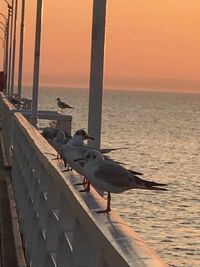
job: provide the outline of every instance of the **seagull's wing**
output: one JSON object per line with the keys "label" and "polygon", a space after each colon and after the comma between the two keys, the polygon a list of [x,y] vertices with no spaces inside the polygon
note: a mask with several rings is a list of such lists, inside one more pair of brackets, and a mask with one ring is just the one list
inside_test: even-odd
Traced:
{"label": "seagull's wing", "polygon": [[117,148],[102,148],[98,150],[103,154],[106,154],[111,152],[114,151],[126,149],[129,149],[126,147],[121,147]]}
{"label": "seagull's wing", "polygon": [[68,105],[68,104],[64,102],[60,102],[60,106],[63,108],[74,108]]}
{"label": "seagull's wing", "polygon": [[95,177],[99,179],[103,182],[104,182],[113,186],[124,188],[128,188],[133,181],[132,177],[131,176],[128,171],[119,165],[115,164],[114,164],[111,162],[102,161],[97,167],[94,174],[95,174]]}
{"label": "seagull's wing", "polygon": [[137,188],[143,189],[156,190],[160,190],[167,191],[167,189],[165,188],[161,188],[169,185],[167,184],[154,182],[152,181],[148,181],[140,178],[136,176],[133,176],[135,181],[136,187]]}
{"label": "seagull's wing", "polygon": [[92,147],[93,146],[83,145],[86,146],[91,150],[96,150],[100,152],[102,154],[106,154],[111,152],[114,151],[122,149],[128,149],[126,147],[122,148],[100,148],[100,149]]}
{"label": "seagull's wing", "polygon": [[95,173],[95,177],[99,179],[103,182],[108,184],[111,186],[121,188],[125,190],[127,189],[134,188],[152,190],[156,190],[167,191],[167,189],[162,187],[163,186],[167,186],[167,184],[158,183],[151,181],[144,180],[134,175],[131,175],[129,171],[122,167],[122,166],[108,162],[105,163],[104,160],[102,165],[102,163],[98,165],[96,170]]}

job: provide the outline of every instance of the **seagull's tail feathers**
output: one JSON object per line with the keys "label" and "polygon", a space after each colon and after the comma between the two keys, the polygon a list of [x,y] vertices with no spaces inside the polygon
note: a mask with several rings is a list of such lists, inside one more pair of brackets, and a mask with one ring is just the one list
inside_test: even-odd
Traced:
{"label": "seagull's tail feathers", "polygon": [[114,151],[126,149],[128,149],[128,147],[121,147],[117,148],[102,148],[98,150],[103,154],[106,154],[111,152]]}
{"label": "seagull's tail feathers", "polygon": [[162,183],[158,183],[151,181],[144,180],[136,176],[134,177],[135,181],[136,188],[141,189],[152,190],[167,191],[169,191],[165,188],[162,188],[169,185]]}
{"label": "seagull's tail feathers", "polygon": [[129,172],[133,175],[142,175],[144,174],[136,171],[134,171],[129,169]]}

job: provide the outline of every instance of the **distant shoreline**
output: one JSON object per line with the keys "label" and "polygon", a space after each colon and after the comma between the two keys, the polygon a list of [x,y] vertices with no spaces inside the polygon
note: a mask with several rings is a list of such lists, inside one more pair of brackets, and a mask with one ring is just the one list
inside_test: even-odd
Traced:
{"label": "distant shoreline", "polygon": [[[126,88],[108,87],[104,87],[104,90],[107,91],[117,91],[122,92],[120,91],[129,92],[138,92],[155,93],[166,93],[185,94],[200,94],[200,88],[195,90],[195,89],[190,90],[188,89],[183,90],[179,89],[169,89],[151,88]],[[41,86],[40,84],[40,88],[45,88],[54,89],[56,88],[65,90],[69,90],[73,89],[78,90],[88,90],[90,89],[86,87],[74,86],[55,85],[42,84]],[[27,87],[31,88],[33,86],[30,84],[27,84],[23,85],[24,90]]]}

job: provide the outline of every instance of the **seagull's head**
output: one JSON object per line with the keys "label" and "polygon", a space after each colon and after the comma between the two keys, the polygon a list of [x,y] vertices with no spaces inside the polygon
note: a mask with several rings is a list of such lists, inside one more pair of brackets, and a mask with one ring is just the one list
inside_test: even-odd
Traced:
{"label": "seagull's head", "polygon": [[89,136],[85,130],[83,129],[79,129],[81,130],[76,131],[74,135],[75,136],[79,136],[84,140],[89,140],[87,139],[95,140],[93,137]]}
{"label": "seagull's head", "polygon": [[55,138],[53,139],[58,140],[64,140],[65,138],[65,133],[62,131],[58,131],[56,134]]}
{"label": "seagull's head", "polygon": [[57,98],[56,101],[60,101],[60,98]]}
{"label": "seagull's head", "polygon": [[93,162],[101,160],[104,160],[104,158],[102,154],[98,151],[94,150],[89,150],[91,151],[86,152],[83,158],[79,158],[74,160],[74,161],[85,162],[85,163],[88,162]]}

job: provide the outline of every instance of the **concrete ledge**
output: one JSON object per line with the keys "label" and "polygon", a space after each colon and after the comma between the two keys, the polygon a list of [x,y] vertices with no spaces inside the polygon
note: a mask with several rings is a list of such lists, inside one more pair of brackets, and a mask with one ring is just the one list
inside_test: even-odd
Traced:
{"label": "concrete ledge", "polygon": [[3,165],[5,170],[9,170],[10,172],[11,168],[11,159],[8,159],[7,155],[6,154],[4,143],[1,129],[0,132],[0,142],[2,154]]}
{"label": "concrete ledge", "polygon": [[8,177],[4,180],[0,179],[0,208],[1,242],[1,267],[25,267],[27,266],[25,262],[19,230],[18,220],[15,207],[15,200],[14,202],[11,186]]}
{"label": "concrete ledge", "polygon": [[[17,130],[21,132],[23,138],[27,140],[29,145],[32,149],[35,155],[42,166],[47,172],[52,184],[54,184],[57,189],[55,191],[59,190],[68,205],[69,218],[75,218],[77,227],[73,228],[74,234],[82,240],[87,237],[87,242],[82,244],[82,248],[88,245],[88,251],[94,252],[93,247],[99,251],[103,248],[102,253],[102,260],[109,264],[105,266],[116,266],[116,261],[120,267],[124,266],[145,267],[168,267],[162,260],[142,239],[142,238],[131,229],[114,210],[109,214],[97,214],[95,210],[100,210],[104,208],[106,204],[106,200],[101,197],[91,186],[91,192],[80,194],[77,187],[73,185],[77,182],[78,177],[72,173],[63,173],[63,162],[52,160],[52,156],[56,152],[31,124],[20,114],[15,114]],[[76,246],[72,255],[76,258],[76,252],[79,248]],[[50,188],[48,193],[52,194]],[[80,228],[83,230],[79,233]],[[88,258],[92,255],[88,254]]]}
{"label": "concrete ledge", "polygon": [[[50,120],[48,119],[55,120],[59,120],[70,121],[72,120],[72,116],[70,115],[63,114],[56,111],[40,110],[38,110],[37,115],[38,115],[38,119],[45,119]],[[22,110],[14,109],[13,111],[14,113],[17,112],[21,113],[27,118],[29,118],[31,115],[31,110]]]}
{"label": "concrete ledge", "polygon": [[13,235],[15,248],[16,258],[17,262],[17,266],[22,267],[27,267],[25,260],[24,254],[21,237],[18,219],[16,208],[16,205],[13,192],[11,183],[9,177],[7,180],[7,190],[9,199],[10,209],[10,214],[11,218]]}

